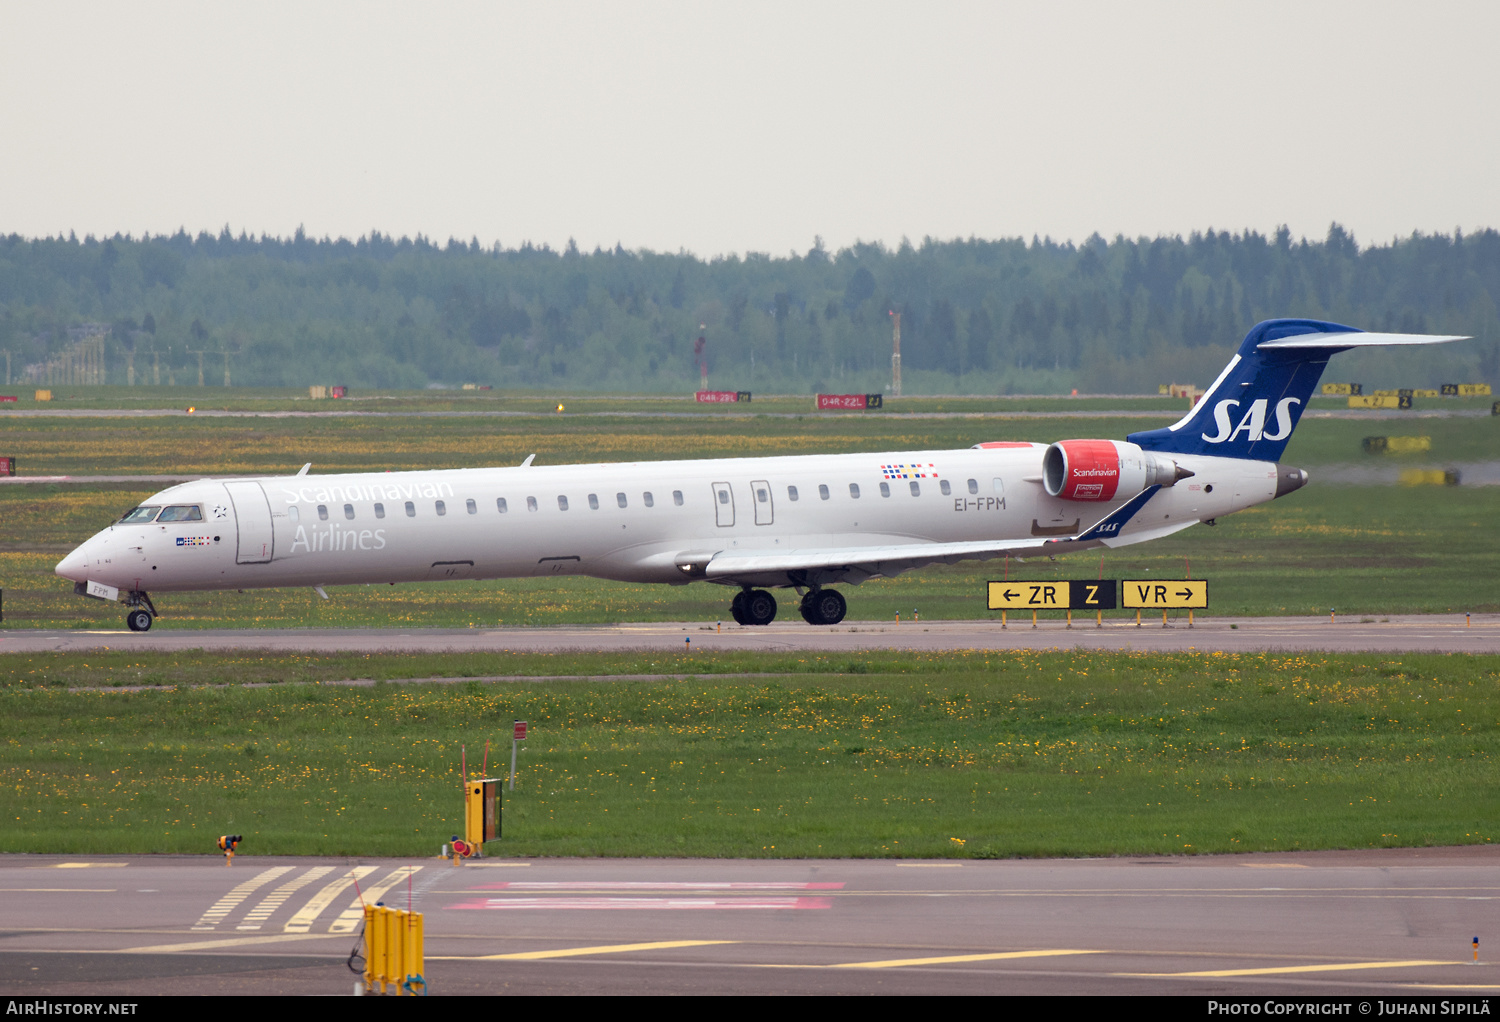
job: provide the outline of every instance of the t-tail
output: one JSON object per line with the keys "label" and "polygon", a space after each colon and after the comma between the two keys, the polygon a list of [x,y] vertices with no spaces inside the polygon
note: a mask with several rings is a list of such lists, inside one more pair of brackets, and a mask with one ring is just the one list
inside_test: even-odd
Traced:
{"label": "t-tail", "polygon": [[1456,336],[1369,333],[1336,323],[1305,319],[1279,319],[1263,321],[1250,330],[1233,358],[1186,417],[1169,427],[1130,434],[1126,439],[1145,450],[1278,462],[1331,356],[1354,347],[1443,343],[1467,338]]}

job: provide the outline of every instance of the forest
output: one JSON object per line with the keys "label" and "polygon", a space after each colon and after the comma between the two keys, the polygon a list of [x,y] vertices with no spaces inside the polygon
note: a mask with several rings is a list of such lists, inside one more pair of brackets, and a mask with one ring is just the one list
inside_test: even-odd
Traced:
{"label": "forest", "polygon": [[100,347],[98,382],[196,384],[201,361],[208,385],[218,384],[227,361],[236,386],[344,385],[365,389],[488,385],[502,390],[688,392],[698,388],[702,358],[711,387],[776,393],[879,392],[889,386],[894,313],[899,313],[905,394],[1155,393],[1160,382],[1209,383],[1252,324],[1277,315],[1324,318],[1371,330],[1467,334],[1478,340],[1421,354],[1384,352],[1345,356],[1337,378],[1364,378],[1374,385],[1430,386],[1451,380],[1500,383],[1500,232],[1419,234],[1365,247],[1336,222],[1322,239],[1295,239],[1285,226],[1270,234],[1207,230],[1187,236],[1058,242],[1049,238],[862,243],[830,252],[818,238],[804,254],[743,253],[704,259],[688,253],[495,245],[371,234],[356,239],[208,234],[0,237],[0,351],[8,352],[12,386],[66,381],[68,352],[87,337]]}

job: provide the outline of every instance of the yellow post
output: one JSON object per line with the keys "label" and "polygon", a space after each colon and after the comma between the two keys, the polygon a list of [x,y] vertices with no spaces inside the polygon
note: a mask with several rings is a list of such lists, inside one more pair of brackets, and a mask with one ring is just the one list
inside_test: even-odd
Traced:
{"label": "yellow post", "polygon": [[383,932],[377,921],[377,906],[365,905],[364,912],[365,959],[366,963],[364,976],[366,990],[374,993],[377,977],[383,974],[384,957]]}
{"label": "yellow post", "polygon": [[412,912],[408,914],[406,933],[407,945],[404,957],[403,989],[415,996],[417,992],[414,987],[420,985],[424,995],[426,992],[424,950],[424,931],[423,914]]}
{"label": "yellow post", "polygon": [[1071,621],[1071,607],[1067,612],[1067,628],[1071,629],[1072,626]]}
{"label": "yellow post", "polygon": [[1096,627],[1102,628],[1102,610],[1098,610],[1100,611],[1096,611]]}
{"label": "yellow post", "polygon": [[1138,608],[1137,613],[1136,626],[1137,628],[1141,627],[1141,613]]}
{"label": "yellow post", "polygon": [[1193,610],[1189,608],[1189,627],[1190,629],[1194,627],[1193,620],[1194,622],[1193,614]]}
{"label": "yellow post", "polygon": [[1002,610],[1002,629],[1006,629],[1007,613],[1006,611]]}
{"label": "yellow post", "polygon": [[1033,610],[1033,629],[1037,629],[1037,611]]}
{"label": "yellow post", "polygon": [[1168,618],[1167,611],[1163,609],[1163,626],[1164,628],[1168,627]]}

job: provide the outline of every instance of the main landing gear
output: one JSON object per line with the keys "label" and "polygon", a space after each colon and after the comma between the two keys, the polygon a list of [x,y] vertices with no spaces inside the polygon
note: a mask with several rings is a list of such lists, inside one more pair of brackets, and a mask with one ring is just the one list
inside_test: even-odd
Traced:
{"label": "main landing gear", "polygon": [[847,609],[846,601],[837,590],[819,588],[811,590],[804,595],[799,608],[804,620],[813,625],[834,625],[843,620]]}
{"label": "main landing gear", "polygon": [[[812,589],[803,596],[799,608],[801,615],[810,625],[833,625],[843,620],[847,607],[844,597],[835,589]],[[731,604],[731,614],[735,621],[742,625],[759,626],[768,625],[775,619],[778,607],[775,599],[769,591],[746,589],[736,595]]]}
{"label": "main landing gear", "polygon": [[125,602],[127,607],[126,624],[131,631],[140,632],[150,631],[157,613],[147,593],[143,591],[129,591]]}
{"label": "main landing gear", "polygon": [[768,591],[745,589],[736,595],[731,604],[731,614],[735,621],[742,625],[764,626],[770,624],[776,617],[778,606],[773,596]]}

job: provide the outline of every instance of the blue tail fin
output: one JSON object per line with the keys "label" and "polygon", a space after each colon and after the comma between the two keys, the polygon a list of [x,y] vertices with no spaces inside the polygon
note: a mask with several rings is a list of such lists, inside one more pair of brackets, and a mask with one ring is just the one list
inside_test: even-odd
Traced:
{"label": "blue tail fin", "polygon": [[[1170,427],[1131,434],[1126,439],[1147,450],[1271,461],[1278,461],[1330,357],[1375,336],[1335,323],[1303,319],[1275,319],[1257,324],[1248,334],[1232,360],[1187,416]],[[1313,335],[1283,347],[1273,342]],[[1348,342],[1341,343],[1343,334],[1353,335]]]}

